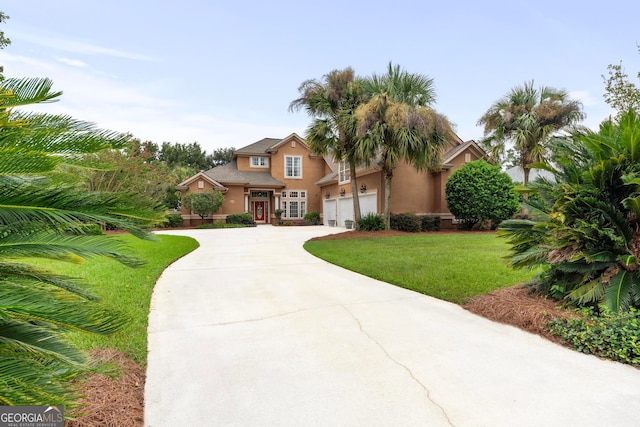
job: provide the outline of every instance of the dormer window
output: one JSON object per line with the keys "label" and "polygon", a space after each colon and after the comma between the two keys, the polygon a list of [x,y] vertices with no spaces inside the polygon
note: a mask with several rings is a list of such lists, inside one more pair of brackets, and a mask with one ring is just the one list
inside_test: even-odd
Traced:
{"label": "dormer window", "polygon": [[251,167],[264,168],[270,167],[269,166],[269,157],[252,156],[250,162],[251,160]]}

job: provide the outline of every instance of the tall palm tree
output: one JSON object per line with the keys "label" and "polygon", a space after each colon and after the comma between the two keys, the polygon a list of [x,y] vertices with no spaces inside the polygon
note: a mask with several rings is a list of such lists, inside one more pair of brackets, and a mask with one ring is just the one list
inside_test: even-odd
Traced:
{"label": "tall palm tree", "polygon": [[379,76],[375,74],[364,81],[364,87],[368,97],[367,102],[359,106],[356,111],[358,133],[363,139],[360,145],[362,159],[368,162],[377,161],[381,168],[385,183],[384,219],[386,228],[390,229],[391,184],[395,167],[401,160],[411,164],[419,170],[434,170],[440,166],[443,149],[453,133],[449,121],[430,107],[435,101],[435,92],[432,79],[420,74],[411,74],[400,68],[389,63],[387,73]]}
{"label": "tall palm tree", "polygon": [[111,333],[125,320],[99,307],[76,279],[61,276],[23,262],[23,258],[45,258],[80,263],[85,257],[106,256],[130,266],[139,265],[141,261],[127,255],[117,240],[90,234],[91,225],[108,224],[129,231],[141,237],[148,237],[143,228],[157,220],[162,211],[155,205],[130,194],[88,192],[77,185],[66,185],[53,181],[49,174],[63,163],[73,163],[80,155],[108,148],[122,148],[127,140],[126,136],[97,129],[90,124],[64,116],[24,113],[14,108],[35,103],[54,101],[61,93],[51,91],[51,81],[47,79],[7,79],[0,82],[0,405],[71,404],[70,379],[87,370],[84,354],[64,339],[64,330],[80,330],[103,334]]}
{"label": "tall palm tree", "polygon": [[298,99],[292,101],[289,107],[290,112],[304,108],[310,116],[315,118],[307,129],[305,137],[312,151],[319,155],[332,154],[337,161],[343,161],[349,164],[351,188],[353,197],[354,213],[354,220],[357,224],[361,217],[356,171],[357,166],[362,160],[358,147],[358,138],[356,132],[355,110],[363,99],[362,83],[355,77],[353,69],[349,67],[343,70],[334,70],[324,76],[320,82],[314,79],[304,81],[298,89],[301,95]]}
{"label": "tall palm tree", "polygon": [[517,86],[511,89],[509,93],[493,104],[479,120],[478,124],[484,126],[485,137],[481,143],[490,153],[494,159],[499,159],[503,156],[507,143],[513,143],[519,165],[522,169],[524,174],[524,185],[527,186],[529,181],[529,165],[545,161],[547,154],[547,144],[556,133],[578,123],[585,115],[582,110],[582,104],[578,101],[571,99],[565,91],[548,87],[534,88],[534,82],[530,81],[521,86]]}

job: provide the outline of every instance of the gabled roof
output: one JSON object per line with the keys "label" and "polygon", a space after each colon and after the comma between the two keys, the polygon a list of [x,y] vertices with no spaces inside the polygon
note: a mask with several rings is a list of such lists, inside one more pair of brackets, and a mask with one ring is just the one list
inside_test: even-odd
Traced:
{"label": "gabled roof", "polygon": [[270,138],[264,138],[254,143],[236,150],[233,155],[233,158],[237,158],[238,155],[265,155],[273,152],[277,152],[278,148],[283,145],[294,139],[297,143],[302,144],[305,148],[309,149],[304,139],[295,133],[292,134],[282,139]]}
{"label": "gabled roof", "polygon": [[256,142],[247,146],[241,148],[235,151],[233,157],[237,157],[237,154],[249,155],[253,154],[260,155],[264,155],[268,153],[269,148],[277,144],[282,141],[282,139],[270,138],[264,138]]}
{"label": "gabled roof", "polygon": [[293,140],[302,145],[307,149],[309,150],[309,148],[303,138],[302,138],[298,135],[296,133],[292,133],[275,144],[270,147],[267,151],[270,152],[277,152],[277,151],[281,146],[286,144]]}
{"label": "gabled roof", "polygon": [[239,171],[237,167],[237,160],[235,159],[224,165],[213,168],[204,172],[210,179],[227,185],[232,184],[243,184],[259,186],[269,186],[281,188],[286,185],[282,182],[277,180],[271,176],[270,172],[266,171],[256,172],[250,171]]}
{"label": "gabled roof", "polygon": [[474,140],[470,140],[465,142],[458,145],[444,154],[443,159],[443,164],[448,164],[456,157],[460,154],[466,149],[469,148],[477,154],[479,158],[484,158],[486,155],[485,151],[480,147],[477,144]]}
{"label": "gabled roof", "polygon": [[215,189],[220,190],[227,190],[222,184],[206,174],[206,173],[202,171],[190,177],[176,186],[178,188],[186,188],[190,184],[199,179],[209,182]]}

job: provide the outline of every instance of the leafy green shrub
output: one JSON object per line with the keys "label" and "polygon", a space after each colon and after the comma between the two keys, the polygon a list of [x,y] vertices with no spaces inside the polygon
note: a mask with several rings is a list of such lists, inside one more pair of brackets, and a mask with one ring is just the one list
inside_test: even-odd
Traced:
{"label": "leafy green shrub", "polygon": [[554,319],[549,322],[548,329],[554,334],[560,337],[570,344],[578,351],[636,366],[640,366],[640,311],[632,307],[629,311],[621,313],[606,313],[598,315],[591,311],[585,316],[577,318],[561,319]]}
{"label": "leafy green shrub", "polygon": [[274,213],[275,217],[277,220],[281,220],[283,212],[284,212],[283,209],[275,209]]}
{"label": "leafy green shrub", "polygon": [[251,214],[249,213],[240,213],[236,214],[233,214],[227,215],[226,219],[226,223],[229,224],[242,224],[249,225],[253,224],[253,219]]}
{"label": "leafy green shrub", "polygon": [[303,219],[305,223],[309,223],[313,225],[319,225],[320,223],[320,215],[318,212],[314,211],[309,211],[311,212],[307,212],[304,216]]}
{"label": "leafy green shrub", "polygon": [[168,214],[166,218],[167,218],[167,223],[166,223],[168,227],[178,227],[183,225],[183,219],[181,215],[179,214]]}
{"label": "leafy green shrub", "polygon": [[435,216],[425,215],[420,217],[421,219],[421,231],[439,231],[441,228],[441,216]]}
{"label": "leafy green shrub", "polygon": [[408,232],[420,232],[422,229],[422,223],[421,218],[413,214],[392,214],[390,220],[390,225],[391,229]]}
{"label": "leafy green shrub", "polygon": [[446,198],[449,210],[461,221],[464,228],[471,229],[477,224],[485,220],[490,220],[496,224],[513,216],[519,210],[519,196],[515,191],[512,179],[497,166],[493,166],[483,160],[479,160],[468,163],[453,173],[446,184]]}
{"label": "leafy green shrub", "polygon": [[361,218],[357,225],[357,230],[368,231],[377,231],[384,230],[385,226],[384,225],[384,220],[382,216],[378,214],[374,213],[369,213]]}

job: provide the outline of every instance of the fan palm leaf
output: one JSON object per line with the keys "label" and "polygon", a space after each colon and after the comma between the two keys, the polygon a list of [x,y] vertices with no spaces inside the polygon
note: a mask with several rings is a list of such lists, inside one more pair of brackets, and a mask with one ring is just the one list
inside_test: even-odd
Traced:
{"label": "fan palm leaf", "polygon": [[130,266],[140,265],[141,261],[127,254],[125,248],[115,239],[87,234],[89,224],[111,225],[145,238],[149,235],[143,230],[156,221],[163,212],[158,205],[131,194],[88,192],[71,185],[53,184],[46,175],[65,162],[75,162],[77,156],[109,148],[123,147],[127,140],[122,134],[98,129],[92,124],[64,116],[27,113],[15,108],[32,104],[55,101],[61,93],[53,91],[49,79],[7,79],[0,81],[0,404],[15,405],[41,405],[72,404],[75,397],[69,380],[88,370],[84,354],[65,340],[64,331],[78,330],[102,334],[113,333],[125,320],[118,313],[106,310],[97,304],[79,280],[55,274],[23,262],[24,258],[44,258],[76,262],[95,256],[108,257]]}
{"label": "fan palm leaf", "polygon": [[429,107],[435,102],[435,91],[432,79],[423,75],[408,73],[399,66],[389,63],[386,75],[374,75],[363,82],[368,101],[356,108],[357,130],[361,137],[360,150],[367,161],[378,160],[385,182],[384,220],[386,229],[390,228],[391,183],[396,165],[403,160],[413,165],[419,170],[436,170],[440,165],[442,152],[448,141],[453,137],[450,123],[447,119]]}

